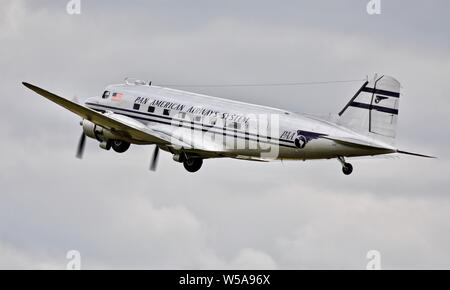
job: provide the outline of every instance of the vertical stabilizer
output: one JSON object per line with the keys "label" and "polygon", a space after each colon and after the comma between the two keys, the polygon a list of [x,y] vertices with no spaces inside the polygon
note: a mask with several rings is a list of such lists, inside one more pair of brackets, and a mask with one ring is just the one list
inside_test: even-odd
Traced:
{"label": "vertical stabilizer", "polygon": [[379,76],[375,75],[374,79],[365,83],[341,111],[339,114],[338,124],[344,126],[357,132],[371,137],[392,145],[395,143],[397,119],[398,119],[400,95],[400,84],[395,78],[388,76]]}

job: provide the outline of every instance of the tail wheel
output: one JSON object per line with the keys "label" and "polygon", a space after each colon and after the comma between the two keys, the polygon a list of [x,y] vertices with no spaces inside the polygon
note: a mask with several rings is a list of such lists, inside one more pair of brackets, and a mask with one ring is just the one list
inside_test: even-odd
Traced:
{"label": "tail wheel", "polygon": [[203,161],[201,158],[188,158],[190,159],[186,159],[183,163],[184,167],[187,171],[192,173],[196,172],[202,167]]}
{"label": "tail wheel", "polygon": [[114,151],[118,153],[122,153],[126,152],[129,148],[130,147],[130,143],[123,141],[119,140],[116,140],[112,141],[112,147]]}
{"label": "tail wheel", "polygon": [[342,168],[343,173],[346,175],[350,175],[353,171],[353,166],[349,163],[345,163]]}

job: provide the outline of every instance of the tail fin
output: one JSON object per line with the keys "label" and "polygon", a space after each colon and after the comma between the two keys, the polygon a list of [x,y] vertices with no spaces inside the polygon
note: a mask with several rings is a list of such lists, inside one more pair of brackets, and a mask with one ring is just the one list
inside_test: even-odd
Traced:
{"label": "tail fin", "polygon": [[388,76],[380,76],[375,75],[374,79],[365,83],[341,111],[339,114],[338,124],[349,128],[357,132],[371,137],[392,145],[395,143],[397,119],[398,119],[400,92],[400,84],[395,78]]}

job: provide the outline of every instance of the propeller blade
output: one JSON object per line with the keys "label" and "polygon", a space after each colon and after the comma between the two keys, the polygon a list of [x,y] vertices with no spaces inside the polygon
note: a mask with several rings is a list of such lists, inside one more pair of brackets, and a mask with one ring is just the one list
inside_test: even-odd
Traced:
{"label": "propeller blade", "polygon": [[159,146],[156,146],[154,150],[151,162],[150,170],[152,171],[156,171],[157,163],[158,163],[159,149],[160,149]]}
{"label": "propeller blade", "polygon": [[77,151],[76,157],[79,159],[82,159],[84,151],[85,146],[86,136],[83,132],[80,138],[78,146]]}

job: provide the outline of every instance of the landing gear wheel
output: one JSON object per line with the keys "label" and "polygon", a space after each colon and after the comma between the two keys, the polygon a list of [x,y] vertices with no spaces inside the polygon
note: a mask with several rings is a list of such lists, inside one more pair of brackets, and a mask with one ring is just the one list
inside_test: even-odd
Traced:
{"label": "landing gear wheel", "polygon": [[196,172],[202,167],[203,161],[201,158],[188,158],[190,159],[186,159],[183,163],[184,167],[187,171],[192,173]]}
{"label": "landing gear wheel", "polygon": [[343,173],[346,175],[350,175],[353,171],[353,166],[349,163],[345,163],[342,168]]}
{"label": "landing gear wheel", "polygon": [[126,152],[129,148],[130,147],[130,143],[124,141],[118,140],[113,140],[112,143],[112,147],[114,151],[118,153],[122,153]]}

